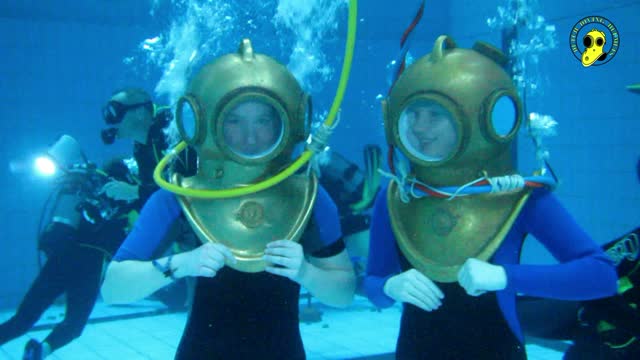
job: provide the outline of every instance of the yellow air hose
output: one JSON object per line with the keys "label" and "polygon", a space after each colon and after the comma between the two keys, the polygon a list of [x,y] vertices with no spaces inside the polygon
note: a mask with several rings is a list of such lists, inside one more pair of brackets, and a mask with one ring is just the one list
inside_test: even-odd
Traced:
{"label": "yellow air hose", "polygon": [[[253,184],[246,186],[228,189],[215,190],[209,189],[196,189],[184,188],[166,181],[162,177],[162,173],[171,159],[187,147],[187,143],[182,141],[159,162],[155,169],[153,174],[155,182],[162,188],[179,195],[196,198],[215,199],[229,198],[241,196],[257,192],[273,186],[281,182],[292,175],[308,162],[317,150],[313,147],[307,147],[305,151],[288,167],[269,179]],[[326,127],[332,127],[342,102],[349,78],[352,62],[355,44],[357,20],[357,0],[350,0],[349,5],[348,28],[347,39],[345,47],[345,55],[342,68],[340,80],[334,100],[328,115],[323,124]]]}

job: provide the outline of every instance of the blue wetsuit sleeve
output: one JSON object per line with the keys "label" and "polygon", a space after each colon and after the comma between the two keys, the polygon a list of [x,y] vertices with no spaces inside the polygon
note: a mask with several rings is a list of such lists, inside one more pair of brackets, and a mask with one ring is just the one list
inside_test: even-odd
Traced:
{"label": "blue wetsuit sleeve", "polygon": [[323,187],[319,187],[311,218],[301,238],[301,243],[306,254],[310,255],[316,258],[327,258],[335,256],[339,254],[345,250],[345,246],[343,241],[339,216],[336,205]]}
{"label": "blue wetsuit sleeve", "polygon": [[507,275],[507,289],[527,295],[566,300],[585,300],[610,296],[617,292],[617,277],[615,268],[607,255],[578,224],[552,193],[546,190],[537,190],[531,195],[521,214],[524,230],[532,235],[546,247],[559,263],[554,265],[523,265],[511,264],[503,265]]}
{"label": "blue wetsuit sleeve", "polygon": [[314,206],[313,213],[314,221],[318,226],[319,236],[323,245],[328,246],[339,240],[342,236],[341,228],[337,206],[336,205],[326,190],[321,186],[319,186],[316,202]]}
{"label": "blue wetsuit sleeve", "polygon": [[118,250],[113,259],[114,261],[133,260],[149,260],[156,249],[161,243],[173,223],[182,212],[175,195],[165,190],[158,190],[152,195],[145,204],[132,230]]}
{"label": "blue wetsuit sleeve", "polygon": [[384,285],[389,278],[400,272],[399,256],[395,244],[395,237],[392,231],[386,200],[387,191],[386,186],[378,193],[374,207],[371,221],[369,253],[367,261],[367,270],[363,285],[366,293],[370,301],[375,305],[382,308],[392,306],[395,301],[383,292]]}

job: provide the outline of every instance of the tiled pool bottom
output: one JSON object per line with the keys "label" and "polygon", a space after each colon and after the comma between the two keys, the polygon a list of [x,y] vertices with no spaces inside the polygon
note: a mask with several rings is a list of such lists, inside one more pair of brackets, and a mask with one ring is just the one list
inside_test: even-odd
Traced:
{"label": "tiled pool bottom", "polygon": [[[111,359],[124,360],[150,359],[155,360],[172,360],[186,320],[186,312],[167,312],[163,305],[150,301],[144,301],[131,306],[107,306],[100,302],[96,305],[89,324],[80,338],[52,354],[48,359],[73,360]],[[365,298],[357,297],[354,303],[348,310],[333,309],[313,303],[312,309],[322,312],[321,321],[301,324],[301,331],[308,359],[393,359],[393,352],[399,324],[400,306],[396,306],[380,311],[376,310]],[[51,323],[59,321],[64,311],[64,307],[54,306],[46,313],[33,331],[0,347],[0,359],[21,359],[24,345],[31,337],[41,340],[48,334]],[[529,360],[551,360],[562,359],[562,352],[567,344],[559,342],[551,342],[538,339],[532,339],[526,346]],[[0,320],[5,321],[12,313],[0,313]],[[301,307],[306,308],[303,300]]]}

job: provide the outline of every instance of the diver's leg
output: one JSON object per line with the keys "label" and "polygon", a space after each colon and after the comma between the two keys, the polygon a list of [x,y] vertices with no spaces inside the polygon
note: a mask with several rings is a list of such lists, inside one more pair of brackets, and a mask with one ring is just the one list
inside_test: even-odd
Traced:
{"label": "diver's leg", "polygon": [[50,346],[51,352],[67,344],[81,335],[95,304],[99,291],[102,267],[103,257],[98,251],[87,249],[74,255],[75,259],[70,259],[67,278],[66,292],[67,296],[66,311],[64,320],[58,324],[54,328],[44,341]]}
{"label": "diver's leg", "polygon": [[18,308],[14,316],[4,323],[0,325],[0,345],[5,343],[28,332],[41,316],[44,312],[63,291],[63,286],[60,280],[58,267],[59,263],[57,259],[53,258],[48,260],[32,284]]}

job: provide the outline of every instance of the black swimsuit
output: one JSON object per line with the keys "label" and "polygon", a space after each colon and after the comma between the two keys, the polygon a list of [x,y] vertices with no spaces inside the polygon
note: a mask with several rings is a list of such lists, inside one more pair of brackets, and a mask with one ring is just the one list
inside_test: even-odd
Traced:
{"label": "black swimsuit", "polygon": [[[285,359],[290,360],[305,359],[305,353],[299,329],[298,307],[300,286],[287,278],[265,272],[253,273],[245,273],[224,266],[213,278],[198,277],[194,301],[188,321],[175,358],[180,360],[229,359]],[[315,222],[312,218],[302,237],[302,242],[305,252],[317,258],[324,258],[337,255],[346,248],[341,238],[330,245],[322,245]]]}
{"label": "black swimsuit", "polygon": [[[464,359],[510,360],[527,359],[524,347],[510,329],[500,310],[495,293],[489,292],[477,297],[469,296],[458,283],[436,283],[445,295],[441,307],[434,311],[428,312],[408,303],[404,304],[396,352],[396,359],[434,359],[443,360]],[[411,267],[401,254],[402,269],[407,270]]]}

